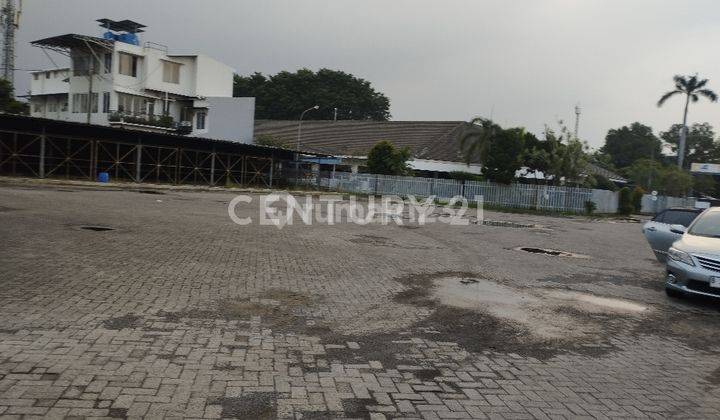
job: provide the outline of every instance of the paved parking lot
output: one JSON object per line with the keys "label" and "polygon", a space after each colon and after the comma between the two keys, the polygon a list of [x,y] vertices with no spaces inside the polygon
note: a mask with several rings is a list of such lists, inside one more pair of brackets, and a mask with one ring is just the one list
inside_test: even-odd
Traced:
{"label": "paved parking lot", "polygon": [[[715,301],[669,301],[662,289],[663,267],[655,262],[637,223],[579,218],[556,218],[486,212],[485,217],[506,226],[382,225],[242,226],[231,223],[226,209],[234,193],[213,191],[117,191],[79,186],[23,184],[5,180],[0,185],[0,415],[64,417],[323,418],[571,418],[720,417],[720,325]],[[580,255],[552,256],[521,251],[518,247],[552,248]],[[257,217],[257,202],[238,206],[238,215]],[[113,230],[87,230],[82,227],[107,227]]]}

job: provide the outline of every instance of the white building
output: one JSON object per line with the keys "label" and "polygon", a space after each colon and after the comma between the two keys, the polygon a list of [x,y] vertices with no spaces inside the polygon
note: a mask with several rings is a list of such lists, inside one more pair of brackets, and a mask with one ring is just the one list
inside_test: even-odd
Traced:
{"label": "white building", "polygon": [[70,68],[32,72],[30,99],[32,116],[152,131],[174,132],[196,136],[220,138],[248,142],[252,142],[254,119],[254,98],[232,98],[234,69],[210,57],[198,54],[186,55],[170,54],[167,47],[149,42],[140,45],[137,34],[142,32],[144,26],[131,21],[116,22],[101,18],[101,26],[108,31],[101,37],[70,34],[34,41],[32,45],[62,53],[70,58]]}

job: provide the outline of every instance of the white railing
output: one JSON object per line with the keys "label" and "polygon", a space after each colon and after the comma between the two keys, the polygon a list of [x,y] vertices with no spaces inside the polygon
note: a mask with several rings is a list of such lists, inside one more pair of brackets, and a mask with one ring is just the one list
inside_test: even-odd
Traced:
{"label": "white railing", "polygon": [[459,195],[473,201],[477,196],[482,196],[485,205],[489,205],[555,211],[584,212],[585,202],[592,199],[592,189],[526,184],[511,184],[507,185],[485,182],[430,178],[361,174],[337,173],[332,177],[323,174],[315,178],[303,180],[305,184],[314,184],[327,189],[342,192],[372,194],[427,197],[434,196],[439,199],[446,200]]}

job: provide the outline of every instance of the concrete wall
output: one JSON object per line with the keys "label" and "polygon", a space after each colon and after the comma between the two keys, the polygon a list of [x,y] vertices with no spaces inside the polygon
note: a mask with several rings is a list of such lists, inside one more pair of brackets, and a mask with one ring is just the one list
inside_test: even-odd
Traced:
{"label": "concrete wall", "polygon": [[234,141],[242,143],[252,143],[254,132],[254,120],[255,98],[209,97],[206,100],[209,110],[208,116],[206,122],[207,130],[194,132],[193,136],[207,137],[217,139],[221,139]]}
{"label": "concrete wall", "polygon": [[197,69],[196,74],[195,90],[196,96],[207,97],[232,97],[233,93],[233,80],[234,70],[230,67],[212,58],[203,55],[199,55],[195,57]]}
{"label": "concrete wall", "polygon": [[670,207],[694,207],[695,205],[696,199],[692,197],[686,198],[662,196],[657,196],[655,201],[653,200],[653,196],[649,194],[644,194],[642,200],[642,204],[641,213],[654,214]]}
{"label": "concrete wall", "polygon": [[592,189],[592,196],[591,200],[597,205],[596,213],[616,213],[618,209],[619,199],[619,193],[607,190]]}

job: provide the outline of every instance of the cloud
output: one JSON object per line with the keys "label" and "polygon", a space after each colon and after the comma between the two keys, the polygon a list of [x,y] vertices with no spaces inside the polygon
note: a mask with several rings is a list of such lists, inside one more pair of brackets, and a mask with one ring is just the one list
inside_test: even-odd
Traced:
{"label": "cloud", "polygon": [[[103,17],[136,20],[149,26],[145,39],[168,45],[175,52],[202,52],[224,61],[244,74],[258,71],[269,73],[306,67],[316,69],[323,67],[343,70],[365,78],[390,97],[394,120],[463,120],[478,115],[491,116],[504,125],[519,125],[539,134],[544,126],[562,118],[572,125],[575,103],[582,104],[581,136],[597,147],[601,145],[607,130],[638,120],[662,131],[681,118],[681,104],[672,101],[660,110],[654,105],[661,94],[672,87],[671,76],[697,72],[720,83],[720,58],[710,50],[720,39],[720,28],[716,24],[720,5],[710,1],[608,0],[477,1],[367,0],[360,2],[329,0],[264,0],[220,1],[165,0],[112,2],[83,0],[67,0],[50,2],[26,2],[21,30],[18,35],[18,68],[52,67],[41,51],[28,45],[31,40],[70,32],[101,34],[93,20]],[[715,122],[718,106],[700,102],[691,109],[691,120]],[[18,92],[27,91],[29,77],[21,71],[16,74]]]}

